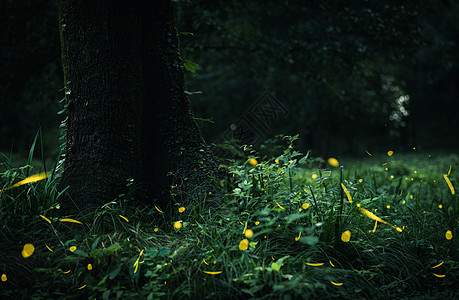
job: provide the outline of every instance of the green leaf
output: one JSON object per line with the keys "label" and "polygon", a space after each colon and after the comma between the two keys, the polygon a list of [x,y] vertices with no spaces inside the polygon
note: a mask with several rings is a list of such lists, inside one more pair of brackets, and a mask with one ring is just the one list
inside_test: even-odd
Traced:
{"label": "green leaf", "polygon": [[316,243],[317,245],[318,239],[319,241],[318,237],[314,236],[304,236],[306,237],[301,237],[299,241],[310,246],[314,246]]}
{"label": "green leaf", "polygon": [[277,271],[280,271],[280,266],[275,262],[274,261],[271,265],[271,268]]}
{"label": "green leaf", "polygon": [[198,68],[199,68],[199,64],[198,64],[186,59],[184,63],[184,65],[185,69],[193,73],[195,73]]}

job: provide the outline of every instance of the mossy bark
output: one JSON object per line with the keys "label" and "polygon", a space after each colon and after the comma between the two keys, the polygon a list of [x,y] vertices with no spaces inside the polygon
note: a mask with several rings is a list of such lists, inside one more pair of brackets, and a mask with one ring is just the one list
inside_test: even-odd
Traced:
{"label": "mossy bark", "polygon": [[157,199],[163,208],[170,200],[168,191],[174,182],[178,182],[183,191],[191,192],[181,200],[187,201],[201,193],[215,190],[214,175],[216,170],[211,154],[200,135],[192,114],[189,102],[184,91],[183,65],[180,58],[177,33],[171,0],[147,1],[100,0],[96,1],[59,0],[59,21],[62,50],[62,58],[66,87],[66,100],[68,104],[67,141],[62,188],[68,187],[62,205],[65,211],[75,211],[74,203],[80,208],[100,207],[126,191],[126,180],[132,178],[145,187],[143,198],[149,200]]}

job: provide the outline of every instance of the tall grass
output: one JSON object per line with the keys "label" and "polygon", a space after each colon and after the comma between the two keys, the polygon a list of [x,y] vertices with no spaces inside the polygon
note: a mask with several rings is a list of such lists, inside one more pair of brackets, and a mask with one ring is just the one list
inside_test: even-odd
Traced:
{"label": "tall grass", "polygon": [[[0,295],[12,298],[115,299],[127,298],[144,299],[168,298],[181,299],[264,299],[394,298],[401,299],[457,298],[459,247],[457,240],[459,213],[457,194],[453,194],[442,174],[446,174],[453,187],[458,187],[458,156],[437,157],[419,154],[402,155],[397,153],[368,156],[358,163],[343,163],[343,170],[334,167],[320,168],[321,161],[296,152],[293,146],[294,137],[288,137],[290,146],[275,158],[262,160],[255,151],[246,148],[244,160],[225,166],[231,175],[231,183],[221,207],[207,209],[199,198],[193,203],[177,203],[172,212],[134,205],[133,200],[122,197],[97,210],[69,217],[81,223],[63,221],[58,211],[59,193],[55,190],[57,173],[43,182],[38,182],[0,192],[0,258],[0,275],[5,273],[6,281],[0,282]],[[26,168],[8,168],[8,163],[2,175],[2,186],[7,187],[26,176]],[[34,254],[27,258],[20,256],[26,242],[35,246]],[[452,239],[447,238],[447,231],[451,231]],[[349,197],[343,190],[341,183],[346,187]],[[374,214],[364,214],[364,209]]]}

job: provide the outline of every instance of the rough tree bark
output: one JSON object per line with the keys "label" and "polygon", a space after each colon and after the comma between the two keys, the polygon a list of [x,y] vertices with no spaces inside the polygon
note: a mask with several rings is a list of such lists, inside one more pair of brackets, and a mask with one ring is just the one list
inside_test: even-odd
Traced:
{"label": "rough tree bark", "polygon": [[126,180],[132,178],[143,187],[143,199],[150,200],[157,199],[159,206],[165,206],[170,200],[167,191],[174,182],[179,184],[184,192],[182,201],[190,200],[205,192],[215,190],[214,174],[216,169],[210,152],[200,135],[192,114],[189,101],[184,92],[183,65],[181,61],[173,6],[170,0],[149,1],[101,0],[59,0],[59,19],[67,108],[68,112],[66,153],[61,188],[68,187],[62,206],[66,211],[75,210],[75,204],[80,208],[94,208],[107,203],[126,191]]}

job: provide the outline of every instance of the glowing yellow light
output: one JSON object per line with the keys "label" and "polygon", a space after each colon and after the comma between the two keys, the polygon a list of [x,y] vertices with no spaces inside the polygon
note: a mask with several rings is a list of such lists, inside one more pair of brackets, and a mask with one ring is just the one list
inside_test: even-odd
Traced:
{"label": "glowing yellow light", "polygon": [[72,252],[73,252],[78,248],[76,246],[72,246],[68,249]]}
{"label": "glowing yellow light", "polygon": [[247,229],[245,233],[245,235],[247,238],[251,238],[254,234],[252,230],[251,229]]}
{"label": "glowing yellow light", "polygon": [[356,204],[357,207],[361,207],[361,204],[359,203]]}
{"label": "glowing yellow light", "polygon": [[388,171],[389,170],[386,166],[385,170]]}
{"label": "glowing yellow light", "polygon": [[349,242],[351,236],[351,232],[348,230],[347,230],[343,232],[341,236],[341,240],[346,243]]}
{"label": "glowing yellow light", "polygon": [[245,251],[248,249],[249,241],[247,239],[243,239],[239,244],[239,248],[240,250]]}
{"label": "glowing yellow light", "polygon": [[388,208],[386,209],[390,209],[390,205],[385,206]]}
{"label": "glowing yellow light", "polygon": [[330,158],[329,157],[328,162],[332,167],[338,167],[339,165],[339,161],[335,158]]}
{"label": "glowing yellow light", "polygon": [[372,232],[374,233],[377,227],[377,225],[378,221],[375,221],[375,224]]}
{"label": "glowing yellow light", "polygon": [[212,275],[217,275],[222,273],[222,271],[203,271],[204,273]]}
{"label": "glowing yellow light", "polygon": [[346,187],[345,187],[343,183],[341,183],[341,186],[345,193],[350,203],[352,203],[352,199],[350,194]]}
{"label": "glowing yellow light", "polygon": [[63,271],[63,274],[67,274],[71,272],[71,270],[67,270],[69,271]]}
{"label": "glowing yellow light", "polygon": [[450,164],[449,170],[447,174],[447,176],[449,176],[451,171],[451,167],[452,167]]}
{"label": "glowing yellow light", "polygon": [[442,265],[443,265],[444,261],[443,261],[438,264],[430,268],[433,269],[439,267]]}
{"label": "glowing yellow light", "polygon": [[53,250],[46,244],[45,243],[46,248],[51,252],[53,252]]}
{"label": "glowing yellow light", "polygon": [[447,275],[442,275],[434,273],[433,274],[433,275],[439,278],[443,278]]}
{"label": "glowing yellow light", "polygon": [[154,206],[158,212],[159,211],[161,213],[163,213],[155,204]]}
{"label": "glowing yellow light", "polygon": [[159,229],[158,228],[154,228],[154,232],[158,232]]}
{"label": "glowing yellow light", "polygon": [[359,183],[362,183],[363,181],[363,179],[359,179]]}
{"label": "glowing yellow light", "polygon": [[321,266],[325,264],[323,263],[306,263],[307,265],[316,267],[317,266]]}
{"label": "glowing yellow light", "polygon": [[28,243],[26,244],[25,244],[21,253],[24,258],[27,258],[31,256],[34,252],[35,248],[32,244]]}
{"label": "glowing yellow light", "polygon": [[391,175],[390,178],[393,179],[394,177],[394,175]]}
{"label": "glowing yellow light", "polygon": [[410,195],[410,199],[413,199],[413,195]]}
{"label": "glowing yellow light", "polygon": [[310,204],[308,203],[304,203],[303,205],[302,203],[302,208],[305,209],[309,208],[310,206]]}
{"label": "glowing yellow light", "polygon": [[255,225],[259,225],[260,223],[261,222],[257,221],[256,220]]}
{"label": "glowing yellow light", "polygon": [[442,205],[442,204],[439,204],[438,206],[441,210],[443,206]]}
{"label": "glowing yellow light", "polygon": [[180,221],[176,221],[178,222],[175,222],[173,226],[174,226],[175,230],[176,228],[177,230],[182,228],[182,223]]}
{"label": "glowing yellow light", "polygon": [[275,161],[275,163],[279,163],[279,159],[276,158]]}
{"label": "glowing yellow light", "polygon": [[387,153],[388,156],[391,156],[395,153],[391,150],[389,150]]}
{"label": "glowing yellow light", "polygon": [[207,266],[208,264],[204,258],[203,261]]}
{"label": "glowing yellow light", "polygon": [[369,156],[373,156],[372,155],[367,149],[366,152]]}
{"label": "glowing yellow light", "polygon": [[295,240],[298,241],[300,239],[301,235],[301,231],[300,230],[299,235],[298,237],[295,237]]}
{"label": "glowing yellow light", "polygon": [[290,164],[293,163],[293,160],[290,160],[289,162]]}
{"label": "glowing yellow light", "polygon": [[342,283],[338,283],[331,281],[330,281],[333,285],[337,286],[341,286],[344,284]]}
{"label": "glowing yellow light", "polygon": [[283,210],[285,210],[285,208],[284,208],[276,201],[275,201],[278,206]]}
{"label": "glowing yellow light", "polygon": [[82,289],[86,287],[86,284],[82,286],[77,289]]}
{"label": "glowing yellow light", "polygon": [[451,240],[453,237],[451,230],[447,230],[445,234],[445,236],[447,240]]}
{"label": "glowing yellow light", "polygon": [[318,176],[315,174],[313,174],[311,175],[312,179],[317,179]]}
{"label": "glowing yellow light", "polygon": [[182,213],[187,209],[185,207],[181,207],[177,210],[181,213]]}
{"label": "glowing yellow light", "polygon": [[256,159],[252,158],[251,157],[248,161],[250,165],[255,166],[259,163],[258,162]]}
{"label": "glowing yellow light", "polygon": [[335,266],[331,261],[330,259],[329,262],[332,267],[336,267]]}
{"label": "glowing yellow light", "polygon": [[398,227],[396,227],[396,229],[398,232],[402,232],[404,230],[402,228]]}
{"label": "glowing yellow light", "polygon": [[448,185],[450,189],[452,194],[455,194],[455,191],[453,186],[451,182],[447,176],[446,174],[442,175],[444,176],[444,178]]}
{"label": "glowing yellow light", "polygon": [[47,221],[47,222],[51,224],[51,220],[46,217],[42,215],[40,215],[40,217]]}
{"label": "glowing yellow light", "polygon": [[6,282],[7,280],[7,275],[6,274],[2,274],[1,279],[2,282]]}
{"label": "glowing yellow light", "polygon": [[242,234],[246,234],[245,233],[247,229],[247,222],[245,222],[244,227]]}
{"label": "glowing yellow light", "polygon": [[[9,187],[4,189],[4,190],[8,190],[16,187],[30,183],[39,181],[47,178],[48,176],[49,178],[49,173],[47,172],[42,173],[36,174],[26,178],[26,179],[20,181],[13,185]],[[2,191],[1,189],[0,191]]]}
{"label": "glowing yellow light", "polygon": [[[138,269],[139,261],[139,260],[145,249],[142,249],[138,257],[133,265],[134,269],[134,273],[136,273]],[[168,263],[164,264],[167,265],[167,264]]]}
{"label": "glowing yellow light", "polygon": [[129,222],[129,220],[125,217],[121,215],[118,216],[120,217],[126,221],[127,222]]}
{"label": "glowing yellow light", "polygon": [[64,218],[59,220],[60,222],[64,222],[75,223],[83,225],[83,223],[74,219],[67,218]]}
{"label": "glowing yellow light", "polygon": [[88,264],[87,267],[88,270],[92,270],[93,268],[91,264]]}

